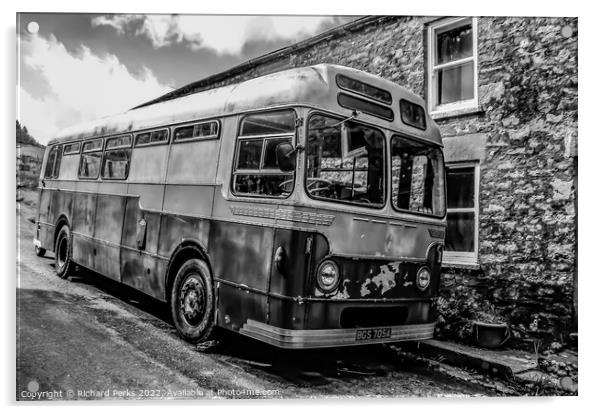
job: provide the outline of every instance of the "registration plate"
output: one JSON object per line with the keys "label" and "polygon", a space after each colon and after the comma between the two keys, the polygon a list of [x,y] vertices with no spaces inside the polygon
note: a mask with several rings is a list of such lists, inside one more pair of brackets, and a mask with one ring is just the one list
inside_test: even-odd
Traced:
{"label": "registration plate", "polygon": [[356,341],[375,340],[390,338],[391,336],[391,328],[369,328],[365,329],[360,329],[356,330]]}

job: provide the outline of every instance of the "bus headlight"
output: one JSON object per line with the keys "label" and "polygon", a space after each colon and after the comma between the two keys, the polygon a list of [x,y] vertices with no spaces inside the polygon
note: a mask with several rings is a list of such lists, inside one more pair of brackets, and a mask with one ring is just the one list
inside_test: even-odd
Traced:
{"label": "bus headlight", "polygon": [[328,293],[333,291],[337,287],[339,280],[339,271],[338,267],[336,263],[330,260],[326,260],[320,264],[317,273],[317,282],[319,287],[324,293]]}
{"label": "bus headlight", "polygon": [[430,270],[426,267],[421,267],[418,271],[416,277],[416,286],[417,286],[419,290],[423,291],[427,289],[429,287],[431,279],[431,274]]}

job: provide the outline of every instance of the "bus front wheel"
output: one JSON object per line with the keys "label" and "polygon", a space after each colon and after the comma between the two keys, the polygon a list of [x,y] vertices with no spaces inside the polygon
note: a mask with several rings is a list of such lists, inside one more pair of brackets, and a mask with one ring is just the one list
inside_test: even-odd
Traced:
{"label": "bus front wheel", "polygon": [[171,312],[174,323],[180,336],[190,342],[195,343],[207,340],[214,326],[215,302],[212,279],[209,267],[204,261],[195,258],[185,261],[179,269],[173,283],[171,293]]}
{"label": "bus front wheel", "polygon": [[46,249],[43,248],[38,246],[35,246],[35,252],[36,256],[40,257],[44,257],[46,253]]}
{"label": "bus front wheel", "polygon": [[55,246],[55,270],[58,276],[62,278],[66,278],[73,273],[75,266],[72,259],[72,245],[71,234],[68,225],[63,225],[60,230],[56,239]]}

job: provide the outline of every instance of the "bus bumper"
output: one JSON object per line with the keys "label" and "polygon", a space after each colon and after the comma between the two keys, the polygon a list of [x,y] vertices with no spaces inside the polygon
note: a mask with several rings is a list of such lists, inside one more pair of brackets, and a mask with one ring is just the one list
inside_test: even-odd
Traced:
{"label": "bus bumper", "polygon": [[[276,327],[252,320],[247,320],[239,332],[245,335],[281,348],[294,349],[304,349],[363,345],[368,344],[425,340],[433,338],[434,334],[435,323],[417,324],[371,328],[335,329],[303,330],[293,330]],[[375,330],[390,329],[390,336],[386,338],[370,339],[364,339],[358,340],[358,331]]]}

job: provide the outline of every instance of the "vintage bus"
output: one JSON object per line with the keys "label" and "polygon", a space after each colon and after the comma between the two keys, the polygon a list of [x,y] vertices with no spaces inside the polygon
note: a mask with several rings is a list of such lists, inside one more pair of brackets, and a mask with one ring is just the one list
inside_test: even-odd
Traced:
{"label": "vintage bus", "polygon": [[57,275],[67,277],[77,265],[130,286],[168,304],[179,335],[192,342],[204,341],[217,326],[284,348],[315,348],[426,339],[433,337],[435,316],[432,304],[437,295],[446,221],[444,162],[439,129],[425,111],[423,99],[390,81],[350,68],[326,64],[283,71],[236,84],[162,100],[113,116],[63,130],[47,147],[40,182],[40,198],[34,243],[38,256],[53,250]]}

